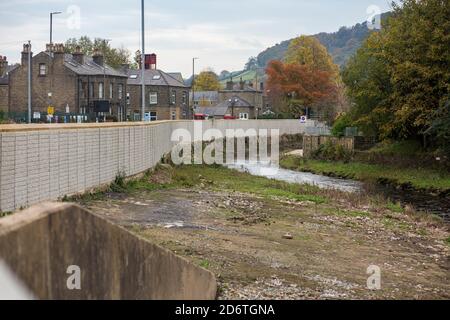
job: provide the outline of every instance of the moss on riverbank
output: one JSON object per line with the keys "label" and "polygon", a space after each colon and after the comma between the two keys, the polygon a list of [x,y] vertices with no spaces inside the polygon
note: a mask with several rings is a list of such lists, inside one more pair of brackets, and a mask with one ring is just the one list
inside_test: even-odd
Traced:
{"label": "moss on riverbank", "polygon": [[281,159],[280,163],[283,168],[298,171],[305,171],[314,173],[353,179],[369,182],[381,182],[399,185],[407,185],[419,190],[436,190],[442,192],[446,192],[450,190],[450,173],[446,171],[442,170],[419,168],[403,168],[391,166],[361,163],[357,162],[333,162],[318,160],[303,159],[292,156],[285,156]]}

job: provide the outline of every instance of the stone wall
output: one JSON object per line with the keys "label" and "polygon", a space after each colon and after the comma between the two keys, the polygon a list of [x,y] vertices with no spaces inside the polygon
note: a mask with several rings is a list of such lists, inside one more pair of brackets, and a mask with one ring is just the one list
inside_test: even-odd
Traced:
{"label": "stone wall", "polygon": [[9,86],[7,85],[0,85],[0,112],[2,112],[7,113],[8,111],[9,93]]}
{"label": "stone wall", "polygon": [[[56,200],[65,196],[85,192],[90,189],[111,183],[119,173],[131,176],[141,173],[155,166],[165,154],[169,153],[175,143],[171,141],[172,132],[176,129],[187,129],[194,137],[194,121],[162,121],[149,123],[60,124],[26,125],[0,125],[0,212],[6,212],[30,206],[43,201]],[[260,120],[238,121],[213,120],[195,122],[195,126],[202,126],[203,131],[214,127],[224,133],[226,129],[279,129],[280,135],[304,133],[309,124],[302,124],[297,120]]]}
{"label": "stone wall", "polygon": [[[75,205],[65,204],[44,203],[24,211],[0,220],[0,260],[4,261],[36,298],[40,299],[75,300],[81,299],[108,300],[115,299],[136,300],[159,300],[163,299],[178,300],[200,300],[215,299],[217,288],[215,277],[212,273],[196,266],[168,251],[133,235],[126,230],[107,221]],[[69,278],[73,273],[69,266],[79,267],[80,285],[79,290],[71,290],[67,285]],[[69,280],[69,285],[77,282]]]}
{"label": "stone wall", "polygon": [[[156,112],[158,120],[171,120],[172,112],[176,112],[176,120],[185,119],[189,116],[189,89],[180,87],[156,86],[146,86],[146,112]],[[130,111],[130,115],[133,120],[133,113],[141,114],[141,86],[137,85],[127,85],[127,91],[130,95],[129,105],[127,106]],[[155,91],[158,95],[158,102],[155,106],[150,104],[150,93]],[[174,105],[170,103],[170,96],[173,89],[175,92],[176,98],[176,102]],[[183,102],[183,92],[185,95],[185,99]]]}

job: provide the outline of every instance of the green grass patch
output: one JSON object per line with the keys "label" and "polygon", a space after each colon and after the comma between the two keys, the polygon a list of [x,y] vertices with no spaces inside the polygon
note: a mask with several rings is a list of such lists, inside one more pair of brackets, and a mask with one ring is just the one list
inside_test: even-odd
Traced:
{"label": "green grass patch", "polygon": [[209,269],[211,264],[210,263],[208,260],[204,259],[205,260],[201,260],[199,263],[199,266],[205,269]]}
{"label": "green grass patch", "polygon": [[3,218],[9,216],[13,214],[13,212],[0,212],[0,218]]}
{"label": "green grass patch", "polygon": [[409,184],[418,189],[423,189],[450,190],[450,172],[442,170],[420,168],[401,168],[383,165],[370,164],[355,162],[346,163],[342,162],[335,162],[316,160],[307,160],[289,156],[283,158],[280,162],[282,167],[293,170],[313,172],[319,174],[332,175],[360,180],[370,182],[376,182],[382,180],[388,180],[400,184]]}
{"label": "green grass patch", "polygon": [[388,202],[386,206],[386,210],[387,209],[393,212],[398,213],[403,213],[404,211],[403,207],[398,202],[397,204],[390,202]]}
{"label": "green grass patch", "polygon": [[328,200],[321,195],[317,195],[318,188],[311,186],[292,184],[286,182],[273,180],[263,177],[259,177],[229,169],[221,166],[180,166],[175,171],[173,176],[174,184],[184,187],[193,187],[203,184],[217,190],[224,190],[241,192],[246,193],[251,193],[269,198],[276,197],[282,197],[293,200],[300,201],[310,201],[319,204],[324,203]]}
{"label": "green grass patch", "polygon": [[385,155],[394,155],[409,156],[413,156],[424,152],[421,145],[419,141],[415,140],[406,140],[408,141],[403,141],[391,142],[387,141],[379,144],[370,150],[369,152],[382,154]]}
{"label": "green grass patch", "polygon": [[445,239],[445,243],[449,246],[450,246],[450,237],[449,237]]}

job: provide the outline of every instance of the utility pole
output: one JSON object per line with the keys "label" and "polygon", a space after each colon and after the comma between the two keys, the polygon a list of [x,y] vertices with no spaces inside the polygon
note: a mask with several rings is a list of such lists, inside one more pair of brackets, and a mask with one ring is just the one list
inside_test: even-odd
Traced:
{"label": "utility pole", "polygon": [[63,12],[51,12],[50,15],[50,44],[53,44],[53,15],[61,14]]}
{"label": "utility pole", "polygon": [[195,121],[195,86],[194,88],[195,82],[195,60],[196,60],[200,59],[195,57],[193,59],[193,68],[192,85],[192,102],[193,104],[192,108],[193,118]]}
{"label": "utility pole", "polygon": [[31,61],[31,41],[28,41],[28,122],[30,125],[31,121],[31,108],[32,110],[31,101],[32,101],[31,96],[31,68],[32,70]]}
{"label": "utility pole", "polygon": [[145,3],[144,5],[145,0],[141,0],[141,21],[142,27],[141,25],[142,41],[142,47],[141,68],[141,80],[142,102],[141,121],[144,121],[145,117],[145,11]]}

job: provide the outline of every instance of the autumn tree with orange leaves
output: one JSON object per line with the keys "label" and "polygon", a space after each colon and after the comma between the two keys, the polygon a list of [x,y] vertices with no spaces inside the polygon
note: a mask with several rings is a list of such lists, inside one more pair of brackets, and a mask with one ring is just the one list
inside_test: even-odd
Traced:
{"label": "autumn tree with orange leaves", "polygon": [[338,68],[333,62],[325,47],[316,39],[312,37],[302,36],[293,40],[285,57],[284,62],[278,61],[271,61],[267,67],[269,98],[278,111],[293,117],[297,118],[303,115],[313,114],[321,119],[330,121],[334,120],[335,107],[338,97],[338,90],[341,80],[338,72]]}
{"label": "autumn tree with orange leaves", "polygon": [[[336,100],[337,88],[331,74],[328,72],[316,70],[307,65],[294,64],[288,64],[278,61],[271,61],[266,71],[268,75],[268,87],[272,101],[277,101],[279,105],[279,111],[289,114],[296,118],[306,114],[307,108],[321,107],[330,109],[332,103]],[[332,110],[323,110],[323,114],[331,115]]]}

